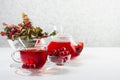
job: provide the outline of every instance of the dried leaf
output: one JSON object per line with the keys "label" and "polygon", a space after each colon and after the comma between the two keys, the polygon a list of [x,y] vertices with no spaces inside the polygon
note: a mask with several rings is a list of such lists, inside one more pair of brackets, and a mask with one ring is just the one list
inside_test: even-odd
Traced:
{"label": "dried leaf", "polygon": [[55,36],[58,32],[55,30],[48,36]]}

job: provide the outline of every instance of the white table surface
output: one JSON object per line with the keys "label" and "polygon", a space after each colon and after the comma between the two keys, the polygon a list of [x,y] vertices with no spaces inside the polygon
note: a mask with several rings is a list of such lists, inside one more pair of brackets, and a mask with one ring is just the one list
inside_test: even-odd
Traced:
{"label": "white table surface", "polygon": [[[67,65],[60,69],[62,70],[58,72],[51,71],[51,72],[44,73],[40,75],[34,74],[36,75],[24,75],[16,74],[15,69],[16,68],[11,68],[10,65],[14,63],[12,59],[11,58],[10,54],[13,50],[10,48],[0,48],[0,79],[3,80],[120,80],[120,48],[91,48],[87,47],[89,48],[84,48],[84,49],[80,56],[74,60],[68,65]],[[45,66],[47,66],[46,64]]]}

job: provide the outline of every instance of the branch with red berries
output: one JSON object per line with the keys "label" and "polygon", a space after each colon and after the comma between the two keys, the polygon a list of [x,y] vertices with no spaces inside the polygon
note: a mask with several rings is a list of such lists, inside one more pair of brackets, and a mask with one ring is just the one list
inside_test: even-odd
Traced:
{"label": "branch with red berries", "polygon": [[13,40],[18,40],[16,39],[21,38],[23,40],[27,40],[39,38],[41,39],[42,38],[46,38],[50,36],[53,36],[57,34],[57,31],[54,30],[53,32],[49,34],[46,32],[45,33],[41,27],[34,27],[31,22],[28,16],[24,13],[22,15],[23,22],[18,24],[18,25],[11,24],[11,25],[4,23],[3,22],[4,30],[5,31],[1,31],[0,34],[2,36],[7,36],[7,38]]}

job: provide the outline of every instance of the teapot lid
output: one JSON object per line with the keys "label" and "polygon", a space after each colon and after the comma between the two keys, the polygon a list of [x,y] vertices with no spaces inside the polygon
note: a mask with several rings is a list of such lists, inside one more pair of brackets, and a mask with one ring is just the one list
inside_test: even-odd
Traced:
{"label": "teapot lid", "polygon": [[72,38],[72,36],[68,34],[60,34],[62,35],[55,36],[53,40],[53,41],[60,42],[70,42]]}

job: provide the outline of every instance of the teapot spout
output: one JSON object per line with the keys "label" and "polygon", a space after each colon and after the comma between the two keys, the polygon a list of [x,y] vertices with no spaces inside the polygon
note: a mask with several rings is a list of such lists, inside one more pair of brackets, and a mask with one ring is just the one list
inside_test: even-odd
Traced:
{"label": "teapot spout", "polygon": [[79,55],[83,49],[84,44],[82,43],[84,42],[78,42],[77,46],[76,47],[76,51]]}

